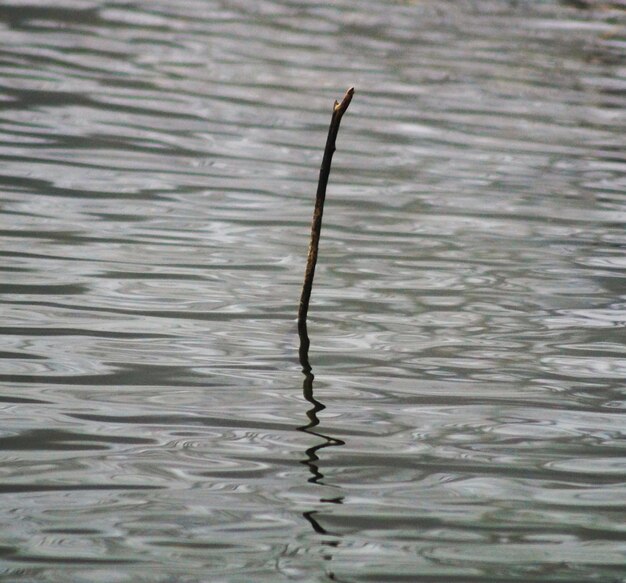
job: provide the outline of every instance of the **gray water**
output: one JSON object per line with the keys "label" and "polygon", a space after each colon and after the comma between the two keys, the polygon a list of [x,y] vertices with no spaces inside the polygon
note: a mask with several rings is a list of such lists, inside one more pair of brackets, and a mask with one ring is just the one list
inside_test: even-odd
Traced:
{"label": "gray water", "polygon": [[[466,0],[444,1],[302,0],[17,0],[0,2],[0,202],[1,258],[0,435],[0,580],[26,582],[555,582],[626,582],[626,138],[626,6],[623,2]],[[342,123],[327,198],[321,248],[309,319],[313,381],[301,373],[295,322],[317,177],[332,105],[353,84],[357,93]]]}

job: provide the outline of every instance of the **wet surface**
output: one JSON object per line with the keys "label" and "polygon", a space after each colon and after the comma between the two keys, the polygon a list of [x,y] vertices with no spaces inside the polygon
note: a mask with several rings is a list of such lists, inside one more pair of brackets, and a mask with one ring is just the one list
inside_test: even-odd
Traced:
{"label": "wet surface", "polygon": [[[626,198],[626,6],[621,2],[403,2],[185,1],[0,3],[0,411],[0,570],[2,581],[152,582],[255,581],[617,582],[626,580],[625,564]],[[332,104],[352,84],[357,93],[342,123],[328,191],[320,253],[309,316],[311,377],[300,370],[295,322],[317,177]]]}

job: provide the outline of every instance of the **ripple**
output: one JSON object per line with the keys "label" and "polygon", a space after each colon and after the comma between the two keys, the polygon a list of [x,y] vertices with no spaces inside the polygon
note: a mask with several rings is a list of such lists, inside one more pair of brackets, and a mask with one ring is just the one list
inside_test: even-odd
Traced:
{"label": "ripple", "polygon": [[[31,5],[0,5],[0,232],[3,236],[0,343],[1,548],[5,577],[52,581],[397,581],[617,581],[623,569],[624,431],[624,224],[624,11],[620,2],[389,2],[338,0],[330,5],[285,0],[128,3],[41,0]],[[322,241],[308,325],[314,378],[300,374],[295,322],[317,173],[333,99],[352,83],[358,90],[341,129],[326,204]]]}

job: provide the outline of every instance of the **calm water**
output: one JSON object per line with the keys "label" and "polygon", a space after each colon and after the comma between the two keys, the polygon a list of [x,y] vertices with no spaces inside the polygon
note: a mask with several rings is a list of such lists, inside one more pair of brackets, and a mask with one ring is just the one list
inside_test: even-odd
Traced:
{"label": "calm water", "polygon": [[[7,582],[452,582],[626,582],[626,6],[623,2],[464,0],[447,1],[299,0],[18,0],[0,3],[0,210],[2,289],[0,365],[0,581]],[[310,313],[312,383],[300,371],[295,321],[317,176],[332,104],[352,84],[357,91],[341,129],[328,195],[320,257]]]}

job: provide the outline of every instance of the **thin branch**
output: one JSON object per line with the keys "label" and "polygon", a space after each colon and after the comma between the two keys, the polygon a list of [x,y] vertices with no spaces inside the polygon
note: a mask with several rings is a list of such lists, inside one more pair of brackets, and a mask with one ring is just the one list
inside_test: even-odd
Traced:
{"label": "thin branch", "polygon": [[316,199],[311,229],[311,237],[304,280],[298,314],[298,329],[301,342],[300,349],[300,359],[303,367],[311,369],[308,363],[308,353],[309,341],[307,331],[307,317],[317,259],[326,191],[331,167],[332,158],[336,148],[336,140],[342,116],[346,112],[354,94],[354,88],[350,88],[345,94],[341,102],[334,101],[333,111],[323,158],[320,170]]}

